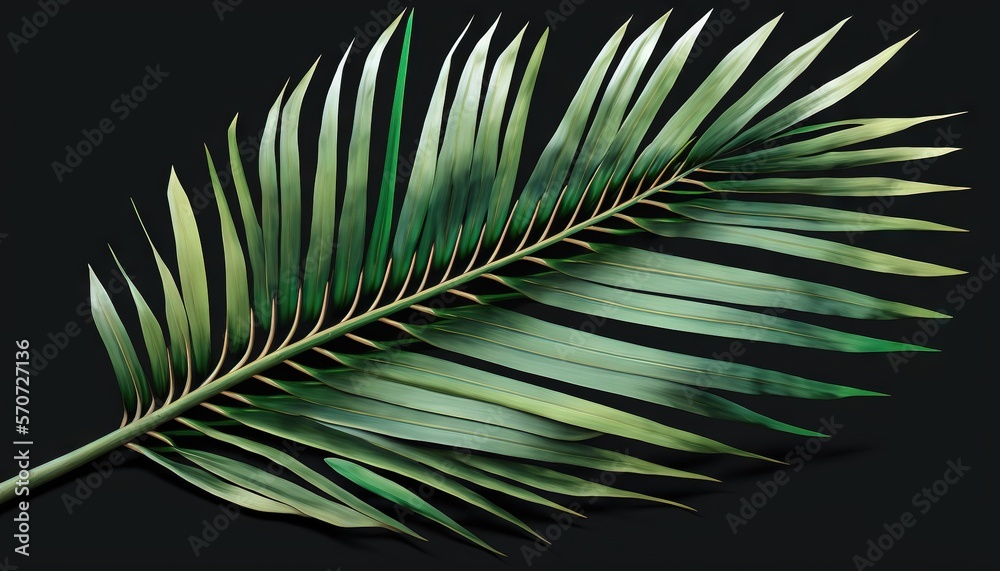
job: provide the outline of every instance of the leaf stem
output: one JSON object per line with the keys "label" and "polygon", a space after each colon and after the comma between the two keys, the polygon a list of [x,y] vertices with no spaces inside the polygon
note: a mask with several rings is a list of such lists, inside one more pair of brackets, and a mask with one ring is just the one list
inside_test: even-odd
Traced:
{"label": "leaf stem", "polygon": [[[435,285],[307,336],[228,373],[204,385],[163,407],[77,449],[29,470],[29,486],[34,489],[108,453],[124,445],[139,436],[179,416],[186,411],[252,377],[264,372],[305,351],[328,342],[356,329],[380,319],[514,262],[552,245],[577,232],[607,219],[686,176],[696,169],[692,168],[683,173],[678,173],[669,179],[600,214],[569,227],[539,242]],[[0,504],[14,499],[20,476],[15,476],[0,484]]]}

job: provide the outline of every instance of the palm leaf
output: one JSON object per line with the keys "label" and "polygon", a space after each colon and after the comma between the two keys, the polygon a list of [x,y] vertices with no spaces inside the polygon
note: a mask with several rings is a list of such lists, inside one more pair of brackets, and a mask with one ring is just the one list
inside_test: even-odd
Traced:
{"label": "palm leaf", "polygon": [[[878,272],[918,277],[955,275],[959,270],[840,243],[800,232],[955,231],[960,229],[915,219],[866,215],[825,204],[759,198],[893,196],[957,190],[961,187],[856,175],[832,177],[825,171],[940,156],[956,149],[856,146],[943,117],[853,119],[801,126],[801,122],[857,90],[905,44],[905,39],[761,120],[756,118],[818,58],[847,20],[788,54],[739,95],[732,93],[779,24],[775,18],[730,51],[687,98],[668,99],[707,15],[656,58],[669,13],[627,42],[628,22],[601,47],[537,160],[523,155],[523,140],[531,134],[532,94],[543,72],[547,31],[522,55],[525,27],[490,61],[497,21],[475,42],[463,63],[454,57],[471,23],[455,42],[436,78],[429,103],[405,103],[413,13],[394,20],[370,48],[355,89],[345,85],[346,52],[327,91],[317,141],[305,141],[299,129],[317,60],[284,101],[285,85],[267,116],[260,156],[258,202],[239,159],[235,119],[227,132],[237,201],[225,195],[208,149],[205,153],[220,217],[225,279],[213,283],[204,257],[213,240],[201,234],[180,179],[171,169],[167,193],[177,258],[176,271],[152,248],[164,298],[164,315],[157,317],[130,279],[131,304],[115,306],[91,270],[93,318],[108,351],[126,411],[122,427],[87,446],[32,470],[32,485],[39,485],[147,432],[161,439],[166,447],[128,446],[204,491],[254,510],[307,516],[341,527],[375,527],[421,537],[365,500],[374,497],[425,516],[489,551],[497,550],[402,484],[421,481],[539,538],[530,526],[479,490],[570,512],[545,494],[634,498],[690,509],[681,503],[591,482],[571,473],[581,468],[715,481],[711,477],[596,446],[591,440],[604,433],[683,452],[769,458],[672,425],[684,412],[807,436],[823,436],[750,409],[745,394],[825,399],[882,395],[874,391],[737,363],[720,368],[715,360],[575,329],[531,314],[536,304],[650,328],[840,352],[924,351],[929,348],[880,339],[806,321],[810,314],[882,320],[946,317],[935,311],[814,281],[616,244],[618,237],[635,234],[712,241]],[[424,111],[413,169],[402,197],[396,193],[399,143],[414,109]],[[266,443],[277,438],[298,442],[327,459],[322,471]],[[599,401],[606,394],[661,406],[662,413],[651,419]],[[390,108],[378,109],[379,67],[397,62]],[[369,181],[372,145],[386,145],[381,181]],[[317,146],[315,173],[299,158],[301,144]],[[276,476],[254,465],[263,459],[289,469],[291,477]],[[124,323],[137,314],[143,343],[134,341]],[[212,307],[209,288],[225,291],[225,307]],[[387,133],[373,131],[376,112],[388,116]],[[758,309],[778,306],[800,312],[786,318]],[[448,307],[430,301],[447,292],[461,301]],[[0,499],[12,499],[15,478],[0,487]],[[668,101],[675,111],[654,128]],[[302,208],[312,180],[311,214]],[[243,240],[231,213],[238,204]],[[309,217],[308,245],[301,241]]]}

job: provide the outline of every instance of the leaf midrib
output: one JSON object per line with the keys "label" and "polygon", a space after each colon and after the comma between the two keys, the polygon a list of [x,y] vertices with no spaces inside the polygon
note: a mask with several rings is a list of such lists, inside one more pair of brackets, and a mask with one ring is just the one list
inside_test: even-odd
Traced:
{"label": "leaf midrib", "polygon": [[[630,199],[588,219],[571,226],[538,242],[428,288],[306,336],[272,353],[260,357],[198,388],[169,404],[71,452],[40,465],[31,471],[32,485],[38,486],[118,448],[135,438],[179,416],[186,411],[256,375],[264,372],[299,354],[394,313],[507,265],[557,243],[579,231],[584,230],[607,219],[696,171],[702,165],[697,165],[676,173],[666,180],[636,194]],[[18,477],[14,476],[0,484],[0,504],[12,499]],[[527,236],[533,228],[533,224],[525,230]]]}

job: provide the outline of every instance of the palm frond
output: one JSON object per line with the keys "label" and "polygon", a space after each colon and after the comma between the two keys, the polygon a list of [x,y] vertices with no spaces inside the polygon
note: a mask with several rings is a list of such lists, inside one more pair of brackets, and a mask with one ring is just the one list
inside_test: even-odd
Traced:
{"label": "palm frond", "polygon": [[[787,55],[741,94],[731,93],[778,25],[777,17],[732,49],[687,98],[671,99],[673,114],[657,123],[707,16],[688,29],[660,58],[654,58],[669,12],[626,44],[627,22],[603,44],[536,162],[525,156],[522,144],[531,131],[531,102],[548,37],[545,31],[528,51],[525,27],[503,49],[495,48],[496,21],[474,44],[463,62],[454,56],[470,27],[463,31],[440,67],[429,103],[406,100],[413,12],[394,20],[370,48],[357,83],[353,114],[344,105],[346,51],[326,92],[317,141],[306,141],[299,129],[318,60],[288,93],[285,84],[266,117],[256,183],[249,181],[236,144],[237,118],[227,131],[237,202],[225,194],[208,148],[206,158],[220,217],[224,274],[205,265],[211,238],[201,231],[178,175],[170,170],[167,197],[178,261],[173,270],[152,246],[166,312],[157,318],[135,284],[128,281],[134,307],[115,306],[91,271],[93,317],[111,358],[126,414],[121,429],[32,473],[35,486],[148,431],[164,446],[128,445],[200,489],[253,510],[311,517],[341,527],[377,527],[421,537],[367,502],[365,495],[411,510],[494,552],[468,529],[400,484],[419,480],[545,540],[480,490],[573,513],[544,494],[638,498],[688,509],[684,504],[581,479],[568,466],[705,480],[713,478],[597,446],[590,441],[603,433],[679,451],[769,458],[671,425],[679,411],[801,435],[824,436],[749,409],[732,395],[774,395],[810,399],[876,396],[880,393],[737,363],[719,367],[717,361],[576,329],[532,314],[532,303],[657,329],[841,352],[927,351],[925,347],[866,336],[756,309],[780,306],[806,314],[876,320],[946,317],[935,311],[799,278],[641,249],[619,239],[634,234],[719,242],[870,271],[918,277],[955,275],[960,271],[800,233],[961,230],[928,221],[873,215],[795,200],[801,194],[828,197],[893,196],[959,190],[953,186],[857,175],[830,177],[830,170],[940,156],[957,149],[857,146],[945,116],[852,119],[809,125],[803,122],[855,91],[904,46],[905,39],[762,119],[757,119],[832,43],[846,20]],[[397,193],[399,143],[408,117],[423,114],[417,152],[404,192]],[[655,420],[580,395],[608,394],[665,407]],[[274,438],[298,442],[326,457],[326,465],[312,466],[266,443]],[[374,144],[386,146],[381,180],[369,180]],[[379,81],[379,68],[393,60],[399,42],[394,86]],[[300,143],[317,146],[315,173],[300,157]],[[286,467],[292,477],[276,476],[254,464],[262,459]],[[462,301],[447,307],[428,302],[448,292]],[[209,288],[225,291],[225,307],[213,307]],[[388,117],[387,133],[372,131],[377,112]],[[392,90],[391,108],[376,109],[382,89]],[[141,342],[125,329],[134,314],[139,318]],[[9,500],[14,483],[6,482],[0,496]]]}

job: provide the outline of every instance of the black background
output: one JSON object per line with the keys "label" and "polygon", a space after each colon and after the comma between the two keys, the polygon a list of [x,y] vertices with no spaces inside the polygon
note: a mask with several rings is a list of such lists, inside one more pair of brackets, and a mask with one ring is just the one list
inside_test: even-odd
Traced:
{"label": "black background", "polygon": [[[0,245],[5,284],[3,340],[28,338],[36,348],[71,322],[83,329],[32,381],[31,423],[35,464],[88,442],[118,426],[120,403],[97,331],[76,312],[88,295],[87,262],[107,281],[113,264],[106,246],[110,243],[140,283],[155,284],[155,271],[128,199],[134,198],[161,250],[172,256],[164,189],[171,164],[189,190],[208,184],[201,143],[207,143],[224,165],[226,126],[239,110],[243,136],[257,131],[286,77],[295,82],[319,54],[324,55],[303,117],[317,117],[341,48],[386,2],[338,4],[246,1],[220,18],[211,2],[157,3],[70,2],[15,54],[5,45],[7,156],[15,176],[4,184]],[[891,277],[699,243],[670,245],[669,250],[822,280],[956,314],[928,343],[943,352],[917,355],[894,371],[886,355],[841,355],[749,344],[739,361],[892,393],[892,398],[820,402],[744,399],[767,413],[810,428],[832,415],[843,428],[734,536],[725,518],[775,473],[775,465],[729,458],[692,458],[632,444],[629,452],[717,476],[725,483],[706,486],[618,474],[615,484],[680,500],[699,509],[698,515],[626,500],[599,499],[541,555],[530,560],[531,568],[681,568],[853,569],[855,556],[912,506],[910,497],[941,477],[950,459],[973,467],[878,563],[876,569],[984,568],[995,557],[994,364],[997,285],[990,281],[959,310],[947,296],[969,276],[926,279]],[[966,1],[894,2],[916,10],[885,37],[877,21],[892,19],[895,3],[728,1],[667,3],[587,0],[559,19],[560,2],[550,2],[413,2],[416,11],[402,152],[410,152],[440,60],[471,16],[477,38],[502,10],[495,49],[530,21],[526,44],[532,46],[549,18],[553,27],[532,110],[525,156],[536,157],[603,41],[632,14],[636,17],[628,39],[673,6],[658,54],[710,8],[731,10],[733,18],[688,67],[668,101],[674,109],[729,49],[781,11],[784,19],[735,91],[736,95],[781,57],[850,14],[853,18],[814,65],[781,99],[786,103],[916,30],[922,31],[870,82],[815,121],[872,116],[908,116],[967,111],[964,115],[917,127],[891,139],[901,145],[932,146],[940,126],[959,136],[955,144],[968,149],[930,164],[919,180],[972,186],[967,192],[897,199],[887,214],[928,219],[972,230],[970,234],[870,234],[855,236],[855,244],[975,271],[997,251],[989,133],[993,126],[996,7]],[[84,467],[31,494],[31,559],[12,554],[12,506],[3,506],[1,559],[25,569],[205,569],[524,568],[527,539],[472,510],[437,497],[432,500],[511,557],[498,559],[424,522],[410,522],[431,541],[425,544],[244,513],[196,558],[187,541],[219,512],[218,502],[131,454],[82,505],[68,515],[61,498],[93,471]],[[685,419],[680,413],[637,407],[641,411],[757,452],[783,457],[804,439],[739,425]],[[706,355],[726,351],[726,339],[663,335],[609,322],[600,333]],[[112,117],[116,129],[60,183],[50,167],[104,117]],[[109,104],[157,64],[170,75],[124,120],[115,119]],[[39,8],[33,1],[5,2],[2,31],[14,32]],[[861,324],[855,330],[894,339],[913,336],[916,322]],[[500,501],[540,531],[553,522],[546,510]],[[887,165],[882,175],[913,178],[904,165]],[[209,264],[221,262],[221,248],[210,238]],[[214,206],[199,221],[213,237]],[[872,204],[863,199],[831,203],[853,209]],[[357,80],[361,59],[356,57],[344,85]],[[611,439],[601,443],[621,450],[627,444]],[[4,461],[3,478],[15,471]],[[384,94],[375,109],[388,109]]]}

